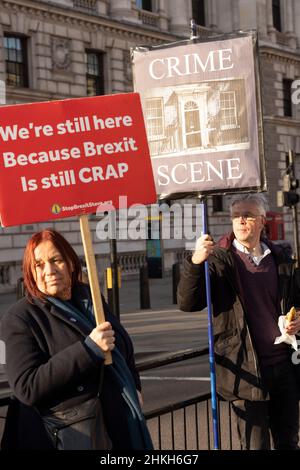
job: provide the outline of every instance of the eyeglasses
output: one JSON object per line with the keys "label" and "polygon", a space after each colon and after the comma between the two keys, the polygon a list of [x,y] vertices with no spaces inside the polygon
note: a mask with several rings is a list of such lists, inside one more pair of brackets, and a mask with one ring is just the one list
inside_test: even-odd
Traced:
{"label": "eyeglasses", "polygon": [[233,214],[231,215],[231,219],[232,221],[236,221],[241,218],[245,221],[248,222],[253,222],[255,221],[257,217],[263,216],[263,214],[255,214],[257,215],[250,213],[242,213],[240,214]]}

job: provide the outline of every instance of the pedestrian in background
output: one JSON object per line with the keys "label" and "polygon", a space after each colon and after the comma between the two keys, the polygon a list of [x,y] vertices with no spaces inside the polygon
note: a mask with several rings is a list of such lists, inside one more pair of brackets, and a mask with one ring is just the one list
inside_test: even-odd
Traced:
{"label": "pedestrian in background", "polygon": [[[291,347],[284,343],[274,345],[275,338],[281,334],[278,327],[278,316],[287,313],[291,306],[300,304],[296,275],[293,261],[282,247],[273,244],[262,236],[266,218],[266,200],[262,194],[245,194],[234,199],[230,208],[233,232],[225,236],[216,244],[209,235],[205,234],[198,239],[193,255],[185,260],[183,273],[178,288],[178,304],[183,311],[198,311],[206,307],[206,296],[204,262],[208,259],[211,284],[215,349],[217,391],[225,399],[231,401],[237,423],[237,427],[242,449],[270,449],[270,429],[275,449],[298,449],[299,408],[298,397],[298,388],[295,373],[295,368],[291,360]],[[296,319],[289,324],[286,331],[292,335],[300,331],[300,319]]]}
{"label": "pedestrian in background", "polygon": [[[81,265],[78,257],[68,242],[57,231],[46,229],[33,235],[27,244],[23,261],[23,273],[26,296],[20,300],[6,313],[1,322],[1,338],[5,341],[7,362],[5,368],[9,383],[15,398],[12,402],[13,411],[8,413],[6,431],[3,440],[3,448],[114,449],[152,449],[152,444],[139,403],[138,394],[142,388],[135,364],[133,346],[129,336],[116,317],[110,314],[103,298],[106,321],[96,326],[89,286],[81,282]],[[104,366],[104,353],[112,351],[113,365]]]}

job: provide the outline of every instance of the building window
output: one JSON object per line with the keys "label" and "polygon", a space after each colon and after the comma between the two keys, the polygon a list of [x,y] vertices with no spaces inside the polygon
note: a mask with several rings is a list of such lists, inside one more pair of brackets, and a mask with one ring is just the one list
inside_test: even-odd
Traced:
{"label": "building window", "polygon": [[153,4],[152,0],[136,0],[136,4],[137,8],[142,9],[148,11],[153,11]]}
{"label": "building window", "polygon": [[291,91],[291,86],[293,82],[293,80],[287,79],[283,79],[283,100],[284,116],[291,117],[292,117],[292,110]]}
{"label": "building window", "polygon": [[281,26],[281,16],[280,1],[282,0],[272,0],[272,4],[273,20],[273,25],[276,30],[281,31],[282,31]]}
{"label": "building window", "polygon": [[10,86],[21,87],[28,87],[28,77],[27,54],[27,39],[23,37],[13,36],[9,35],[5,35],[4,38],[5,60],[6,62],[6,84]]}
{"label": "building window", "polygon": [[224,210],[223,205],[223,196],[221,195],[213,195],[212,198],[213,212],[222,212]]}
{"label": "building window", "polygon": [[100,52],[90,51],[86,51],[87,59],[87,71],[86,75],[87,87],[87,96],[91,96],[102,95],[104,94],[104,71],[103,58],[104,54]]}
{"label": "building window", "polygon": [[206,26],[205,15],[205,0],[192,0],[192,17],[197,25]]}
{"label": "building window", "polygon": [[163,101],[160,97],[146,100],[146,113],[147,131],[149,140],[155,140],[164,136],[164,128],[163,105]]}
{"label": "building window", "polygon": [[220,111],[221,115],[220,124],[222,130],[233,129],[237,127],[237,119],[236,104],[235,91],[230,91],[228,92],[220,92]]}

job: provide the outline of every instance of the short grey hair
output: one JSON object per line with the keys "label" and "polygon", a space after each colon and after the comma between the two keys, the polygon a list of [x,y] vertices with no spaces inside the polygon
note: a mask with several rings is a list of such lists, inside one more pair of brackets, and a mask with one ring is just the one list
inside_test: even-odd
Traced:
{"label": "short grey hair", "polygon": [[254,204],[258,207],[259,207],[261,214],[262,215],[266,216],[266,213],[268,209],[268,203],[266,198],[263,194],[259,193],[248,193],[244,194],[241,194],[233,198],[230,203],[230,213],[232,213],[233,206],[239,203],[245,202],[249,202]]}

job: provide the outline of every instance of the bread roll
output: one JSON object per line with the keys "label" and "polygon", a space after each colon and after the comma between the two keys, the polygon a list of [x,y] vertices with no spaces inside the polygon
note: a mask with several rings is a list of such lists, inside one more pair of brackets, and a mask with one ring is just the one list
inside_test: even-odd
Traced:
{"label": "bread roll", "polygon": [[295,319],[296,319],[296,311],[295,307],[291,307],[290,311],[286,314],[286,320],[290,322]]}

